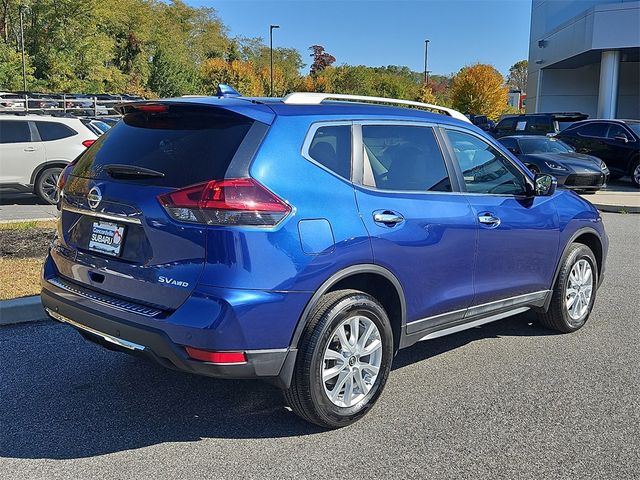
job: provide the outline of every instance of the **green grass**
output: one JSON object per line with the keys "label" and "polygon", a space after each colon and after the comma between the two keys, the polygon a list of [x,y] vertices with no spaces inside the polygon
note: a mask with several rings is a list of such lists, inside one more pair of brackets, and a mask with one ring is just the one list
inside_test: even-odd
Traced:
{"label": "green grass", "polygon": [[33,221],[24,221],[16,222],[0,223],[0,230],[26,230],[35,228],[44,229],[56,229],[56,220],[46,221]]}

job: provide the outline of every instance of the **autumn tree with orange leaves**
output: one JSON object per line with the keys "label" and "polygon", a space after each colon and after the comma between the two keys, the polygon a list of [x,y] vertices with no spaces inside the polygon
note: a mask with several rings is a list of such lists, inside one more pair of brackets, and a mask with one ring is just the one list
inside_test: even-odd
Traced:
{"label": "autumn tree with orange leaves", "polygon": [[452,80],[450,92],[452,107],[464,113],[482,115],[496,120],[507,108],[508,96],[508,90],[503,77],[493,66],[479,63],[461,69]]}

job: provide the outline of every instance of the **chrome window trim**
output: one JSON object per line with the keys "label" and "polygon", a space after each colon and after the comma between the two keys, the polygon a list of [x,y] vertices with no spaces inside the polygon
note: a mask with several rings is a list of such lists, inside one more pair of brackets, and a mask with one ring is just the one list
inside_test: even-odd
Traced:
{"label": "chrome window trim", "polygon": [[[312,123],[306,133],[301,149],[301,154],[305,159],[339,179],[351,183],[354,176],[354,144],[353,121],[349,120],[336,120],[334,121],[321,121]],[[332,126],[349,126],[351,129],[352,152],[350,162],[350,177],[346,178],[333,171],[311,157],[309,153],[309,149],[318,129],[324,127],[330,127]]]}
{"label": "chrome window trim", "polygon": [[67,205],[62,207],[62,211],[67,211],[73,213],[95,217],[113,221],[141,225],[141,219],[134,217],[129,217],[122,215],[99,212],[88,210]]}

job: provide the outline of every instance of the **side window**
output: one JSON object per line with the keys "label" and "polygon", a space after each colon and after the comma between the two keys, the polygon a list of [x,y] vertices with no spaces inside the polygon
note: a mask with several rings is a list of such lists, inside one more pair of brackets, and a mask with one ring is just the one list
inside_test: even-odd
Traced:
{"label": "side window", "polygon": [[496,125],[496,131],[500,132],[503,131],[510,131],[514,130],[516,119],[514,118],[506,118],[502,120]]}
{"label": "side window", "polygon": [[519,150],[517,142],[514,138],[502,138],[498,140],[498,141],[503,144],[505,148],[509,149],[512,153],[519,153]]}
{"label": "side window", "polygon": [[451,185],[443,156],[436,139],[432,128],[426,127],[402,125],[363,125],[362,130],[364,147],[365,169],[365,184],[384,190],[409,191],[435,191],[446,192],[451,191]]}
{"label": "side window", "polygon": [[14,143],[31,142],[31,135],[29,125],[27,121],[0,121],[0,143]]}
{"label": "side window", "polygon": [[615,139],[616,136],[620,136],[625,135],[623,136],[629,137],[630,136],[623,127],[617,124],[610,124],[608,130],[606,137],[610,139]]}
{"label": "side window", "polygon": [[549,119],[545,117],[532,117],[528,122],[526,130],[527,132],[535,134],[540,134],[540,133],[544,134],[551,131],[551,123]]}
{"label": "side window", "polygon": [[56,140],[69,137],[77,134],[77,132],[71,128],[65,125],[60,123],[53,122],[35,121],[36,125],[42,141],[49,141]]}
{"label": "side window", "polygon": [[581,136],[590,137],[596,137],[601,138],[605,137],[607,125],[602,123],[589,123],[589,124],[582,126],[577,129],[577,133]]}
{"label": "side window", "polygon": [[325,126],[317,129],[308,150],[308,154],[312,159],[344,178],[350,179],[351,175],[351,125],[340,125],[338,126]]}
{"label": "side window", "polygon": [[526,184],[523,174],[506,158],[496,149],[484,141],[475,136],[455,130],[447,130],[447,134],[462,172],[467,191],[471,193],[498,194],[507,194],[520,195],[526,193]]}

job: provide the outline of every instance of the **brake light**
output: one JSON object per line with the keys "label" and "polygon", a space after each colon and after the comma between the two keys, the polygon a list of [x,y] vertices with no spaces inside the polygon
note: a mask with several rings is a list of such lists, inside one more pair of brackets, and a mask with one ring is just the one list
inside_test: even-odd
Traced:
{"label": "brake light", "polygon": [[93,139],[90,139],[82,142],[82,145],[88,148],[97,140]]}
{"label": "brake light", "polygon": [[152,113],[160,113],[165,112],[169,109],[166,105],[158,104],[145,104],[141,105],[134,105],[135,109],[141,112]]}
{"label": "brake light", "polygon": [[246,363],[246,355],[242,352],[214,352],[198,349],[191,347],[185,347],[186,352],[190,358],[201,361],[219,364],[242,364]]}
{"label": "brake light", "polygon": [[159,201],[172,218],[181,221],[214,225],[257,226],[274,226],[291,212],[290,206],[255,180],[250,178],[215,180],[188,187],[158,196]]}

